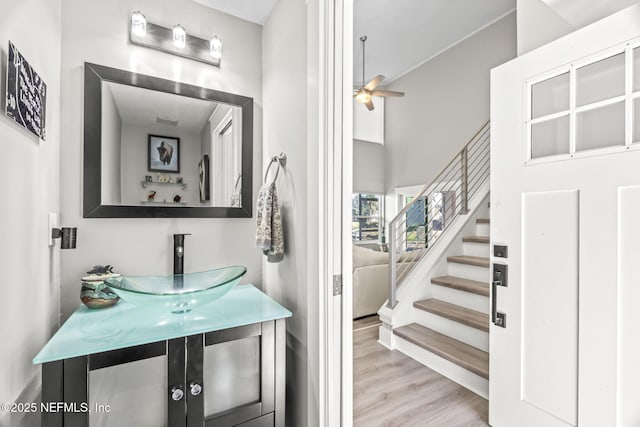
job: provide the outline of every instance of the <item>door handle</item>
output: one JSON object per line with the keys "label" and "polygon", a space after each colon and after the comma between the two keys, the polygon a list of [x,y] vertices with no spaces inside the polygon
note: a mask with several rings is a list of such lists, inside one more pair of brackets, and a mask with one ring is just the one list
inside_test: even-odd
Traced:
{"label": "door handle", "polygon": [[497,326],[504,328],[506,328],[506,314],[497,311],[497,286],[504,286],[501,280],[493,280],[492,283],[492,287],[491,291],[492,295],[491,302],[491,309],[492,323]]}
{"label": "door handle", "polygon": [[491,315],[492,323],[496,324],[497,310],[497,288],[499,281],[492,281],[492,287],[491,292],[492,296],[491,301]]}

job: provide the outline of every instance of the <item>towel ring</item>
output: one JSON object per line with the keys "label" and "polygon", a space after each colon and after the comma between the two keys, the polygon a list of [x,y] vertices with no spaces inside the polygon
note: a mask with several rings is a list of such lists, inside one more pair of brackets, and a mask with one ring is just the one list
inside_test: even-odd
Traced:
{"label": "towel ring", "polygon": [[278,163],[278,165],[275,176],[273,182],[276,182],[281,166],[283,169],[286,165],[286,161],[287,161],[285,153],[282,153],[278,156],[274,156],[271,160],[269,164],[265,173],[264,181],[266,184],[269,172],[269,171],[273,163]]}

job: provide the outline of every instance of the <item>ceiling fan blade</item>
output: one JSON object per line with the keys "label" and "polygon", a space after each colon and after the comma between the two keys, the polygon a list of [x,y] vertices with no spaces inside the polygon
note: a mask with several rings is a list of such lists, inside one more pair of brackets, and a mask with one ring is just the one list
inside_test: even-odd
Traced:
{"label": "ceiling fan blade", "polygon": [[369,91],[371,91],[381,83],[385,78],[383,75],[377,75],[377,76],[365,85],[364,88]]}
{"label": "ceiling fan blade", "polygon": [[382,90],[375,90],[373,91],[372,91],[371,95],[376,96],[382,96],[401,97],[405,95],[405,93],[403,92],[392,91]]}
{"label": "ceiling fan blade", "polygon": [[365,105],[369,111],[372,111],[374,109],[374,105],[372,100],[369,100]]}

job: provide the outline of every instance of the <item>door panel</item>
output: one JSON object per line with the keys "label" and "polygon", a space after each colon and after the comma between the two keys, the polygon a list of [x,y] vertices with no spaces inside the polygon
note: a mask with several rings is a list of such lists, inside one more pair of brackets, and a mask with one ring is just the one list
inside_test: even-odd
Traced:
{"label": "door panel", "polygon": [[[640,146],[631,143],[632,127],[626,122],[625,144],[581,153],[575,128],[578,120],[575,110],[569,114],[571,152],[563,156],[530,159],[532,149],[527,139],[534,125],[552,117],[530,121],[532,111],[526,88],[560,70],[575,72],[574,63],[584,67],[592,56],[605,58],[607,53],[633,48],[640,43],[640,7],[634,7],[570,34],[493,70],[491,84],[491,241],[508,244],[509,258],[492,258],[492,262],[509,264],[509,287],[497,287],[497,310],[506,314],[506,329],[492,325],[490,332],[490,401],[489,424],[495,427],[525,427],[578,425],[582,427],[616,426],[621,427],[640,425],[636,386],[640,381],[640,341],[633,332],[640,323],[640,262],[640,227],[634,224],[640,217]],[[632,91],[633,78],[625,79],[625,119],[633,121],[633,104],[638,94]],[[612,119],[600,116],[598,131],[612,124]],[[542,138],[541,152],[556,146],[547,138]],[[574,83],[570,101],[576,106]],[[627,73],[634,70],[627,64]]]}
{"label": "door panel", "polygon": [[[167,401],[166,396],[168,388],[167,369],[167,356],[159,356],[151,358],[89,371],[88,375],[89,393],[89,426],[116,426],[133,425],[141,427],[152,427],[164,425],[167,419]],[[94,410],[101,405],[108,405],[108,410]]]}
{"label": "door panel", "polygon": [[522,308],[522,400],[573,426],[577,424],[578,322],[578,255],[579,191],[527,193],[523,195],[522,220],[523,227],[522,242],[523,275],[522,286],[523,297]]}
{"label": "door panel", "polygon": [[640,264],[637,259],[640,252],[640,186],[620,188],[618,192],[619,221],[618,230],[618,237],[620,257],[619,266],[618,293],[618,340],[619,366],[617,373],[618,387],[617,393],[618,407],[618,425],[623,426],[640,425],[640,405],[638,405],[638,393],[637,388],[640,381],[640,368],[637,363],[640,359],[640,340],[638,336],[638,325],[640,325],[640,311],[638,305],[640,298]]}

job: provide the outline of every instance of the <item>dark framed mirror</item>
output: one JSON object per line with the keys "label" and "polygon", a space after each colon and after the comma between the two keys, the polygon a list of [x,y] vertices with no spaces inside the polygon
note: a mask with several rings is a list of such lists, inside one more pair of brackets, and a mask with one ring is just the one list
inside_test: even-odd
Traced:
{"label": "dark framed mirror", "polygon": [[84,75],[84,166],[83,217],[88,218],[201,218],[252,217],[253,98],[85,62]]}

